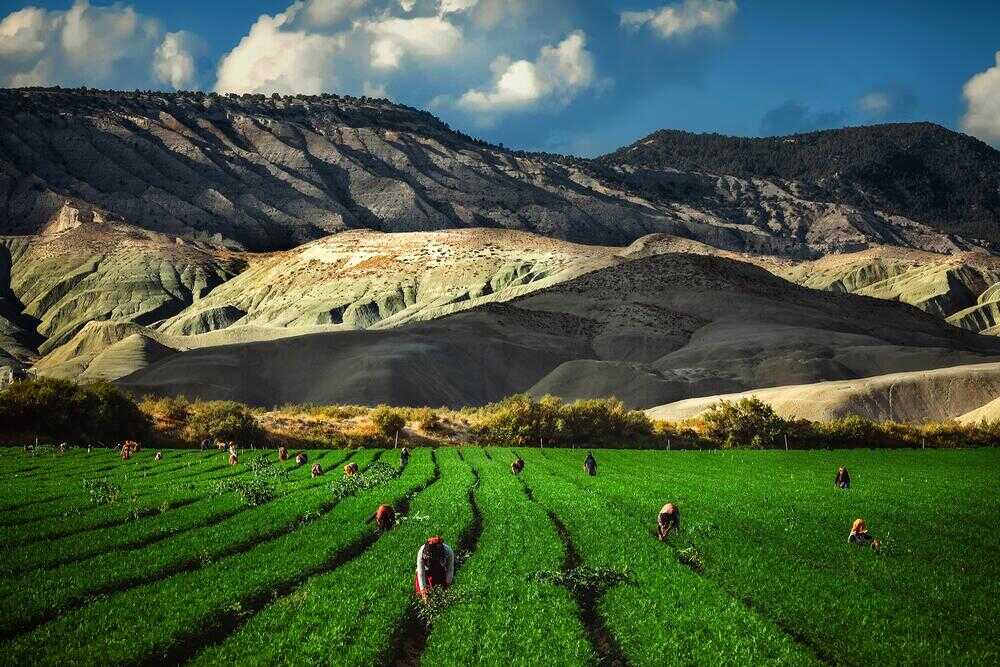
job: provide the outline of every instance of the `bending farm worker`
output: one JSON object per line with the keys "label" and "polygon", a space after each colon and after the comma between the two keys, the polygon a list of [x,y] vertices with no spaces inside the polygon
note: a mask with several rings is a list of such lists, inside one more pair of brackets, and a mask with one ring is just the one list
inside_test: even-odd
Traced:
{"label": "bending farm worker", "polygon": [[400,466],[405,467],[408,463],[410,456],[410,451],[407,447],[403,447],[400,452]]}
{"label": "bending farm worker", "polygon": [[597,472],[597,464],[595,459],[591,452],[589,452],[585,460],[583,465],[586,472],[591,476],[596,476]]}
{"label": "bending farm worker", "polygon": [[879,551],[881,545],[880,541],[872,536],[867,527],[865,522],[862,518],[858,518],[853,522],[851,530],[848,537],[848,543],[860,546],[871,546],[873,550]]}
{"label": "bending farm worker", "polygon": [[373,517],[378,530],[382,532],[389,530],[395,525],[396,515],[394,508],[390,505],[383,504],[378,507]]}
{"label": "bending farm worker", "polygon": [[518,455],[511,465],[511,470],[514,475],[519,475],[523,471],[525,464],[523,459]]}
{"label": "bending farm worker", "polygon": [[837,471],[835,479],[835,486],[840,489],[846,489],[850,488],[851,480],[850,475],[845,466],[840,466]]}
{"label": "bending farm worker", "polygon": [[311,469],[311,477],[314,478],[323,475],[324,471],[319,463],[314,463]]}
{"label": "bending farm worker", "polygon": [[666,540],[672,532],[677,532],[680,528],[680,514],[679,509],[673,502],[667,502],[661,509],[658,515],[657,522],[658,529],[657,534],[660,541]]}
{"label": "bending farm worker", "polygon": [[453,583],[455,558],[453,549],[445,543],[441,537],[435,536],[429,538],[418,551],[416,567],[415,588],[416,593],[420,598],[425,598],[430,590],[438,587],[447,588]]}
{"label": "bending farm worker", "polygon": [[305,465],[308,460],[308,456],[303,452],[297,452],[295,458],[296,464],[300,466]]}
{"label": "bending farm worker", "polygon": [[359,468],[356,462],[352,462],[345,465],[344,468],[344,476],[349,477],[354,475],[358,473]]}
{"label": "bending farm worker", "polygon": [[162,457],[162,452],[158,451],[155,453],[154,460],[158,461],[162,460],[163,456]]}
{"label": "bending farm worker", "polygon": [[279,461],[285,461],[289,458],[287,447],[281,446],[278,450]]}
{"label": "bending farm worker", "polygon": [[234,450],[230,450],[228,457],[228,462],[230,466],[237,465],[238,463],[238,457]]}

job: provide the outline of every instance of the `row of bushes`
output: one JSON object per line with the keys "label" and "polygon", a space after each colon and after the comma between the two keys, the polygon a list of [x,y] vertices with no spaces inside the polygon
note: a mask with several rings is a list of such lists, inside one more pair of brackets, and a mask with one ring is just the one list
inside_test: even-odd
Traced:
{"label": "row of bushes", "polygon": [[[566,403],[551,395],[536,399],[521,394],[481,407],[456,411],[380,406],[286,406],[283,410],[338,420],[365,417],[372,426],[363,443],[349,435],[325,438],[328,446],[358,446],[386,444],[412,424],[426,433],[444,432],[443,424],[461,424],[464,432],[450,441],[509,446],[706,449],[719,448],[770,448],[813,449],[817,448],[980,447],[1000,446],[1000,421],[966,425],[955,422],[936,422],[919,425],[874,421],[855,416],[824,422],[784,419],[755,396],[735,402],[720,401],[698,418],[679,423],[653,421],[643,412],[629,409],[616,399],[582,400]],[[41,378],[13,384],[0,391],[0,441],[24,443],[37,437],[50,442],[111,445],[126,439],[158,438],[166,446],[194,445],[204,439],[235,442],[241,446],[267,446],[268,436],[251,407],[232,401],[189,401],[183,397],[134,399],[108,383],[80,385],[64,380]]]}

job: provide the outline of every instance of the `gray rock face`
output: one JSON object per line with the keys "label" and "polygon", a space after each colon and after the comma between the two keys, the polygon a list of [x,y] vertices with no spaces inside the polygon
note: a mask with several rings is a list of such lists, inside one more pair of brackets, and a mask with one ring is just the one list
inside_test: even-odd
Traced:
{"label": "gray rock face", "polygon": [[806,183],[632,166],[626,160],[615,164],[549,155],[516,153],[481,143],[451,129],[427,113],[377,100],[325,96],[272,99],[261,96],[222,97],[199,94],[131,93],[34,89],[0,91],[0,234],[32,234],[96,218],[115,220],[211,245],[260,251],[286,249],[346,228],[410,231],[471,227],[504,227],[580,242],[623,245],[651,232],[666,232],[703,241],[718,248],[808,256],[884,242],[944,252],[968,246],[967,242],[857,201],[848,205]]}

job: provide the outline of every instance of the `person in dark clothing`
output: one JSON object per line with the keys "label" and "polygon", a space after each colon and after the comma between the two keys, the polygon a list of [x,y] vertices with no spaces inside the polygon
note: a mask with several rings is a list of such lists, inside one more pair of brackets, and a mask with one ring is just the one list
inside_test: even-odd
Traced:
{"label": "person in dark clothing", "polygon": [[308,456],[303,452],[298,452],[295,458],[296,464],[300,466],[305,465],[308,461]]}
{"label": "person in dark clothing", "polygon": [[835,479],[835,486],[840,489],[850,489],[851,481],[850,475],[845,466],[840,466],[837,471]]}
{"label": "person in dark clothing", "polygon": [[373,518],[379,531],[384,532],[390,529],[395,525],[396,519],[396,514],[394,509],[391,505],[383,504],[378,507],[372,518]]}
{"label": "person in dark clothing", "polygon": [[407,447],[403,447],[400,452],[400,466],[404,467],[408,464],[410,457],[410,451]]}
{"label": "person in dark clothing", "polygon": [[430,590],[438,587],[447,588],[452,584],[454,576],[455,556],[451,547],[444,543],[442,537],[431,537],[421,547],[418,552],[417,558],[415,584],[415,593],[422,598],[426,598]]}
{"label": "person in dark clothing", "polygon": [[519,475],[523,471],[525,464],[524,460],[518,455],[515,460],[512,462],[511,467],[512,473],[515,475]]}
{"label": "person in dark clothing", "polygon": [[680,527],[680,514],[679,509],[674,503],[670,502],[663,506],[660,511],[657,521],[658,531],[657,530],[659,541],[665,541],[671,533],[679,531]]}
{"label": "person in dark clothing", "polygon": [[289,454],[287,448],[281,445],[278,449],[278,453],[279,461],[287,461]]}
{"label": "person in dark clothing", "polygon": [[324,474],[322,466],[318,463],[314,463],[311,469],[311,478],[315,478]]}
{"label": "person in dark clothing", "polygon": [[200,442],[200,450],[204,452],[205,451],[211,446],[212,442],[210,439],[206,438]]}
{"label": "person in dark clothing", "polygon": [[584,463],[584,468],[588,475],[592,476],[596,476],[597,472],[597,465],[596,460],[592,454],[589,451]]}

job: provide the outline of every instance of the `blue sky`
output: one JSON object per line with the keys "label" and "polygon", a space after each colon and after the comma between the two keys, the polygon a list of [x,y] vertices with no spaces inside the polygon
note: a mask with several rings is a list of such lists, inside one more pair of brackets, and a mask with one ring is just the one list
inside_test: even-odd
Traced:
{"label": "blue sky", "polygon": [[117,2],[44,0],[28,3],[0,0],[0,82],[4,85],[53,84],[124,88],[191,88],[269,92],[335,92],[379,95],[429,110],[468,133],[513,147],[591,155],[609,151],[661,128],[743,135],[780,134],[820,128],[904,120],[929,120],[1000,144],[1000,2],[709,0],[332,0],[212,2],[186,0]]}

